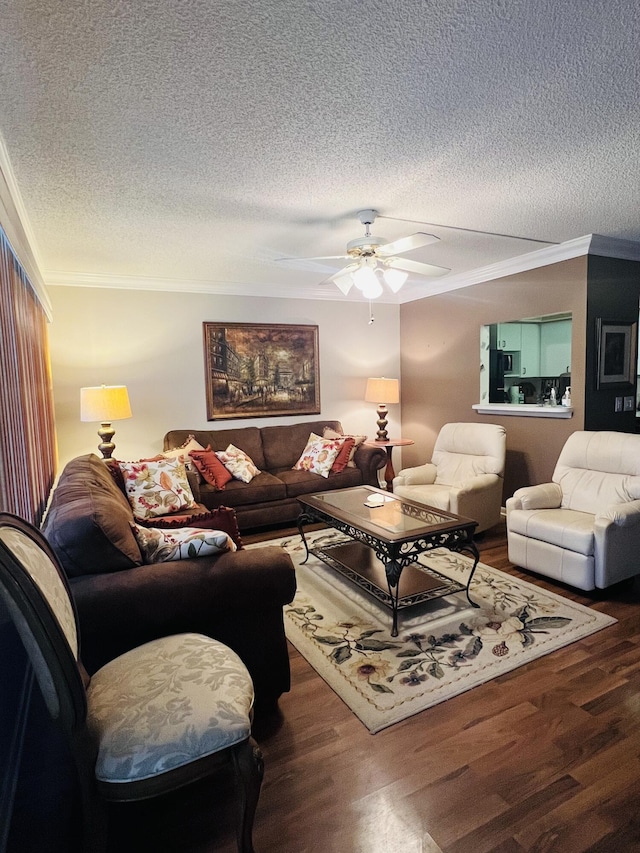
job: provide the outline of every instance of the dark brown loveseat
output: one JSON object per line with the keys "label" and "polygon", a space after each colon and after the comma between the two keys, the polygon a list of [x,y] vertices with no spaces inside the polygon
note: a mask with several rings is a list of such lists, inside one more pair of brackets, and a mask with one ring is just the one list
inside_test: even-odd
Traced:
{"label": "dark brown loveseat", "polygon": [[[181,632],[200,632],[223,642],[237,652],[246,665],[254,681],[257,706],[271,706],[290,685],[289,661],[283,622],[283,606],[294,598],[296,584],[294,567],[287,553],[272,545],[203,557],[144,565],[142,555],[130,525],[134,518],[127,500],[102,460],[91,453],[72,460],[65,466],[54,492],[42,529],[68,575],[79,617],[82,661],[90,673],[123,652],[155,638]],[[227,518],[235,520],[233,511],[223,509],[219,526],[231,532]]]}
{"label": "dark brown loveseat", "polygon": [[387,458],[385,448],[360,445],[353,458],[354,466],[337,473],[331,473],[328,478],[306,471],[293,470],[293,466],[300,457],[312,432],[322,437],[325,426],[339,433],[343,432],[340,422],[335,420],[323,420],[286,425],[207,430],[172,430],[164,436],[164,450],[179,448],[192,436],[205,448],[210,446],[213,451],[224,450],[231,444],[248,454],[261,473],[248,484],[234,478],[222,491],[205,482],[195,486],[194,498],[212,510],[223,505],[235,508],[240,530],[295,521],[300,511],[298,496],[315,492],[364,485],[379,486],[378,471],[386,466]]}

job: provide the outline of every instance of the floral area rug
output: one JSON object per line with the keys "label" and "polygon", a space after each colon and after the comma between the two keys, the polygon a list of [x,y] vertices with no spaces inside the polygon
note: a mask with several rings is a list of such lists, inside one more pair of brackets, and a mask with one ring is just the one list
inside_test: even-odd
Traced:
{"label": "floral area rug", "polygon": [[[615,623],[615,619],[480,563],[471,582],[470,597],[482,607],[471,608],[463,591],[400,611],[399,637],[391,638],[391,611],[311,554],[304,565],[305,549],[298,535],[271,542],[286,549],[296,566],[298,590],[294,601],[284,609],[287,638],[366,726],[373,733]],[[419,558],[439,573],[465,584],[472,566],[471,559],[439,548]],[[321,530],[306,535],[310,549],[349,540],[334,530]]]}

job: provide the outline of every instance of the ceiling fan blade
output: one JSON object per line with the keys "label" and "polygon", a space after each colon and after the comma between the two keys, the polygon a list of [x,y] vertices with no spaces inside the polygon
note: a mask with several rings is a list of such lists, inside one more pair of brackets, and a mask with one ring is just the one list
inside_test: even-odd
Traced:
{"label": "ceiling fan blade", "polygon": [[404,237],[378,247],[376,253],[386,256],[399,254],[439,242],[439,238],[434,235],[419,232],[409,236]]}
{"label": "ceiling fan blade", "polygon": [[[324,285],[333,283],[337,283],[337,280],[347,276],[356,271],[360,265],[356,263],[352,263],[322,280],[318,285]],[[349,288],[345,291],[341,286],[345,295]]]}
{"label": "ceiling fan blade", "polygon": [[450,269],[402,258],[392,258],[384,261],[390,267],[430,277],[436,277],[444,275],[450,271]]}

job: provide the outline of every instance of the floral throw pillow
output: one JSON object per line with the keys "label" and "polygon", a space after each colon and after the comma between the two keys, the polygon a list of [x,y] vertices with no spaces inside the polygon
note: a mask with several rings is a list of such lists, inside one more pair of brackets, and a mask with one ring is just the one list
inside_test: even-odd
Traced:
{"label": "floral throw pillow", "polygon": [[159,461],[119,462],[123,474],[126,494],[132,508],[134,517],[145,519],[157,516],[162,516],[185,509],[190,509],[197,506],[187,479],[185,466],[177,460],[159,460]]}
{"label": "floral throw pillow", "polygon": [[325,439],[312,432],[306,446],[297,462],[293,465],[293,470],[303,470],[318,474],[323,477],[327,478],[336,459],[344,443],[344,438],[332,439]]}
{"label": "floral throw pillow", "polygon": [[232,508],[222,506],[210,512],[197,509],[176,514],[148,519],[135,519],[138,525],[168,530],[185,527],[221,531],[228,533],[234,542],[238,551],[244,548],[238,525],[236,513]]}
{"label": "floral throw pillow", "polygon": [[197,470],[195,465],[190,455],[190,451],[195,450],[200,451],[204,449],[201,444],[197,441],[193,435],[189,435],[186,441],[178,448],[167,450],[162,453],[161,458],[168,459],[176,459],[184,464],[187,469],[193,470]]}
{"label": "floral throw pillow", "polygon": [[248,483],[261,472],[255,465],[250,457],[241,450],[230,443],[225,451],[216,451],[215,454],[234,478],[246,483]]}
{"label": "floral throw pillow", "polygon": [[206,530],[188,527],[171,530],[141,527],[132,524],[133,531],[146,563],[154,563],[194,558],[236,550],[236,545],[226,532],[219,530]]}

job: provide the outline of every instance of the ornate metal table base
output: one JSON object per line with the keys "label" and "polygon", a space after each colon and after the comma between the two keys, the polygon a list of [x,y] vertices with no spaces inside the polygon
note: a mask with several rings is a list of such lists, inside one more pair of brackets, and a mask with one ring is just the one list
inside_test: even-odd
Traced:
{"label": "ornate metal table base", "polygon": [[[472,537],[474,524],[470,530],[468,524],[457,528],[426,533],[404,542],[386,542],[367,532],[314,508],[307,507],[298,517],[297,526],[306,550],[305,563],[311,552],[392,610],[392,636],[398,636],[398,611],[403,608],[464,590],[470,605],[480,607],[469,597],[469,587],[479,560],[479,553]],[[458,553],[466,552],[475,560],[465,586],[453,581],[421,564],[420,570],[413,566],[420,556],[431,550],[443,547]],[[304,524],[324,522],[356,541],[309,550],[304,531]],[[403,578],[403,594],[399,595],[401,578]]]}

